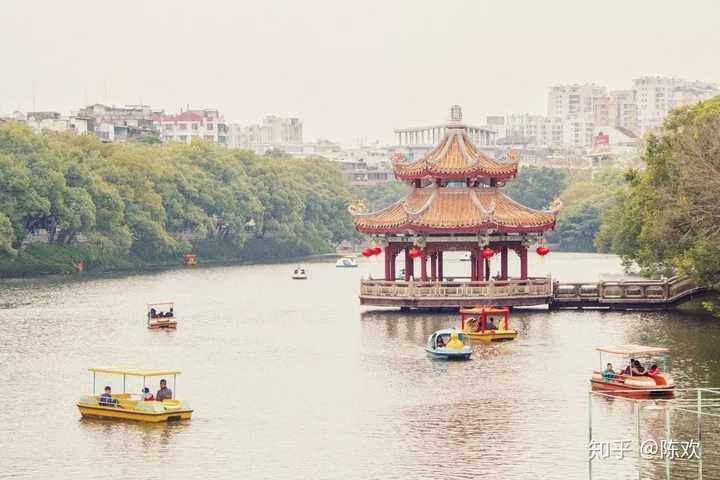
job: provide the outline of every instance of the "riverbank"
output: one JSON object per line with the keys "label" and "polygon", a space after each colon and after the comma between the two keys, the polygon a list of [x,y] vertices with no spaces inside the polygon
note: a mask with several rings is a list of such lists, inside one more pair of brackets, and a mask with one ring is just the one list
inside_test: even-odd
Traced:
{"label": "riverbank", "polygon": [[[183,266],[182,256],[176,255],[148,259],[130,255],[116,255],[100,252],[88,246],[67,246],[40,244],[27,246],[13,255],[0,255],[0,279],[39,277],[49,275],[87,273],[142,273],[158,269],[165,270]],[[343,255],[328,251],[310,251],[306,248],[294,250],[283,242],[268,240],[249,241],[242,250],[223,243],[210,241],[196,243],[191,252],[197,254],[199,265],[234,265],[267,264],[312,260],[324,258],[337,258]]]}

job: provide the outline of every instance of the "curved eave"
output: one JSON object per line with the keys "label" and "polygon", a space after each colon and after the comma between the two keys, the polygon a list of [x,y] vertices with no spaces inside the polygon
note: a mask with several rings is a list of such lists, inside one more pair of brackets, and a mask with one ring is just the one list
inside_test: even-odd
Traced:
{"label": "curved eave", "polygon": [[451,173],[443,172],[437,172],[427,168],[420,172],[403,172],[395,170],[394,175],[397,180],[415,180],[427,178],[437,178],[445,180],[464,180],[468,178],[488,178],[498,180],[505,180],[513,178],[517,176],[517,166],[511,170],[497,173],[490,173],[483,169],[479,169],[465,172],[455,172]]}
{"label": "curved eave", "polygon": [[356,230],[362,233],[371,234],[396,234],[405,233],[409,230],[419,233],[460,233],[475,234],[479,231],[491,229],[503,233],[541,233],[550,230],[554,230],[557,221],[553,221],[545,224],[528,226],[510,226],[490,222],[476,225],[467,226],[445,227],[431,227],[420,224],[408,223],[390,226],[378,226],[356,225]]}

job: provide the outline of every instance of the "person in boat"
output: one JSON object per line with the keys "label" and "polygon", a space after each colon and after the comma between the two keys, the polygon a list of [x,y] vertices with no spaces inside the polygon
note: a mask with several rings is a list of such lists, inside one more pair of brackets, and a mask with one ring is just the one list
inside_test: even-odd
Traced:
{"label": "person in boat", "polygon": [[606,367],[603,371],[602,374],[603,378],[607,381],[614,379],[617,375],[613,368],[612,363],[608,363]]}
{"label": "person in boat", "polygon": [[653,377],[658,375],[659,373],[659,369],[656,364],[653,364],[647,371],[647,375]]}
{"label": "person in boat", "polygon": [[145,401],[153,401],[155,398],[153,394],[150,391],[148,387],[143,387],[142,392],[142,399]]}
{"label": "person in boat", "polygon": [[445,347],[446,345],[446,340],[444,336],[439,336],[437,339],[437,347],[440,348]]}
{"label": "person in boat", "polygon": [[642,366],[639,360],[634,360],[633,363],[631,370],[632,374],[635,375],[641,376],[646,374],[647,373],[646,369]]}
{"label": "person in boat", "polygon": [[150,318],[156,318],[157,312],[155,308],[151,308],[148,314]]}
{"label": "person in boat", "polygon": [[115,406],[118,404],[118,400],[112,398],[111,389],[110,385],[104,388],[104,393],[100,394],[99,403],[101,406]]}
{"label": "person in boat", "polygon": [[498,328],[494,321],[494,317],[490,317],[486,325],[486,329],[489,330],[497,330]]}
{"label": "person in boat", "polygon": [[160,384],[160,389],[156,392],[155,398],[157,401],[170,400],[172,399],[172,390],[167,387],[167,383],[165,379],[161,379]]}
{"label": "person in boat", "polygon": [[636,360],[631,358],[629,364],[627,365],[626,366],[620,374],[629,375],[631,374],[632,367],[634,364]]}
{"label": "person in boat", "polygon": [[478,319],[474,317],[472,317],[467,320],[467,323],[470,327],[472,332],[479,332],[480,330],[480,323]]}
{"label": "person in boat", "polygon": [[174,310],[172,306],[169,311],[166,315],[168,317],[174,317]]}

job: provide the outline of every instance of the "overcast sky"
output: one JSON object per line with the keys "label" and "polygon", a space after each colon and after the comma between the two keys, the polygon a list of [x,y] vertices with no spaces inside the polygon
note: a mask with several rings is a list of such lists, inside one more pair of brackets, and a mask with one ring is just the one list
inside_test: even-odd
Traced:
{"label": "overcast sky", "polygon": [[118,105],[141,102],[173,113],[183,107],[217,107],[230,123],[257,123],[265,114],[302,117],[306,142],[322,136],[351,146],[358,137],[391,141],[393,129],[446,121],[451,103],[461,103],[467,123],[482,123],[486,114],[545,113],[547,86],[557,83],[595,82],[613,89],[629,89],[633,78],[643,75],[665,75],[720,83],[720,2],[712,0],[670,1],[585,1],[437,0],[431,1],[245,0],[125,0],[117,2],[98,0],[0,0],[0,113],[33,110],[33,83],[37,109],[67,112],[88,103],[102,102]]}

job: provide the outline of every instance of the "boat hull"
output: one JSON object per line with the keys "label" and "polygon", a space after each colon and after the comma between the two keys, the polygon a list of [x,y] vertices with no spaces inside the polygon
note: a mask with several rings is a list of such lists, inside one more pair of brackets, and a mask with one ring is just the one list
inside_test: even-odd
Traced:
{"label": "boat hull", "polygon": [[193,410],[189,409],[177,410],[172,410],[161,412],[141,412],[135,410],[78,403],[77,405],[80,412],[83,417],[134,421],[146,423],[157,423],[173,421],[188,420],[192,417]]}
{"label": "boat hull", "polygon": [[607,381],[601,378],[599,379],[594,377],[590,379],[592,391],[601,391],[611,395],[616,395],[625,397],[642,398],[647,398],[670,397],[674,396],[675,385],[657,385],[653,386],[637,385],[629,385],[620,381],[613,380]]}
{"label": "boat hull", "polygon": [[466,337],[472,340],[476,340],[486,342],[496,342],[509,341],[513,340],[518,336],[518,332],[514,330],[507,330],[503,331],[497,330],[487,330],[484,332],[464,332]]}
{"label": "boat hull", "polygon": [[176,320],[172,317],[168,318],[157,318],[148,320],[148,329],[177,329],[177,324]]}
{"label": "boat hull", "polygon": [[453,360],[457,359],[458,360],[468,359],[472,354],[472,350],[469,346],[459,350],[438,348],[440,349],[434,349],[426,345],[425,351],[429,354],[434,358],[438,358],[442,359]]}

